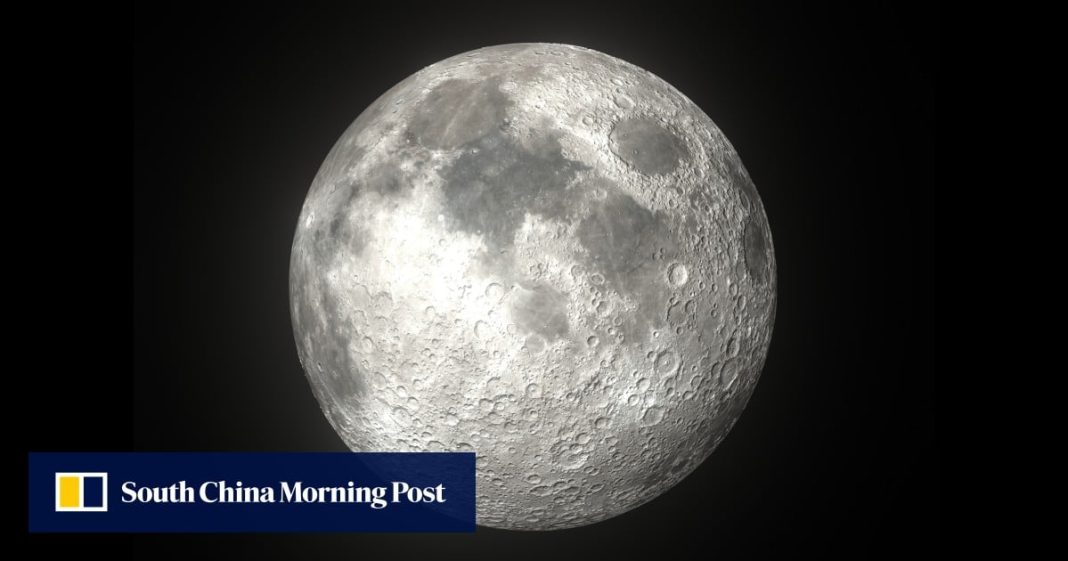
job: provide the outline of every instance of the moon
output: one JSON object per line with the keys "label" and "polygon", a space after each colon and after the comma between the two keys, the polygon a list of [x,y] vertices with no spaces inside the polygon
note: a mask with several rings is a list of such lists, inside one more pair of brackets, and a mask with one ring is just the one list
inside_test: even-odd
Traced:
{"label": "moon", "polygon": [[470,51],[426,67],[385,92],[348,127],[325,158],[304,201],[290,256],[290,308],[299,357],[313,392],[332,427],[352,451],[476,451],[478,524],[516,530],[552,530],[591,524],[621,514],[661,495],[700,465],[722,441],[748,403],[766,359],[776,312],[776,263],[763,203],[736,151],[711,119],[678,90],[648,71],[594,50],[561,44],[509,44]]}

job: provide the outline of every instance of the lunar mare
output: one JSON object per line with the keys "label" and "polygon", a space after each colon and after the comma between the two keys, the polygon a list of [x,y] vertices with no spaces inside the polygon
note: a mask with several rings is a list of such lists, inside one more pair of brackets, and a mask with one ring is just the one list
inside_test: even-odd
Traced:
{"label": "lunar mare", "polygon": [[513,44],[479,49],[438,62],[400,82],[369,106],[341,136],[316,175],[299,218],[289,265],[291,312],[298,353],[312,389],[332,427],[356,451],[476,451],[478,524],[509,529],[550,530],[590,524],[618,515],[660,495],[699,466],[726,436],[750,398],[766,358],[775,314],[776,278],[772,239],[761,200],[736,151],[712,121],[688,98],[650,72],[594,50],[555,44]]}

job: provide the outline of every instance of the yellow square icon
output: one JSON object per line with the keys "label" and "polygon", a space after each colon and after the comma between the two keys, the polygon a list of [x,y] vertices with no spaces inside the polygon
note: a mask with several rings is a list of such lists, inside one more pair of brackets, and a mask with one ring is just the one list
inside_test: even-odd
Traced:
{"label": "yellow square icon", "polygon": [[63,476],[59,478],[59,506],[65,508],[76,508],[81,506],[80,489],[81,478],[74,476]]}

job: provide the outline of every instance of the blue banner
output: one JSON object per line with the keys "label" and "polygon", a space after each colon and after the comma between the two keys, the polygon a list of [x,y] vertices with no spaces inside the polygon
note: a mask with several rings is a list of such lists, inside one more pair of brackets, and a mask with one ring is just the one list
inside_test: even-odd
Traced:
{"label": "blue banner", "polygon": [[29,531],[40,532],[469,532],[475,529],[475,453],[30,453],[29,458]]}

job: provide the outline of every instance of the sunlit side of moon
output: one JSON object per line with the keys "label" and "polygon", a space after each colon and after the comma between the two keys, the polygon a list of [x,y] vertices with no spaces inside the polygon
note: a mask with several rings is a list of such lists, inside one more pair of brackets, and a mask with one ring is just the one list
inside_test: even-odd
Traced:
{"label": "sunlit side of moon", "polygon": [[342,135],[316,175],[299,218],[290,263],[291,312],[300,361],[328,420],[350,448],[361,451],[477,451],[478,523],[501,528],[541,530],[579,526],[610,518],[657,497],[700,465],[726,436],[748,401],[764,365],[774,320],[776,272],[772,240],[762,203],[736,151],[709,118],[685,96],[651,73],[597,51],[556,44],[518,44],[486,48],[449,58],[412,75],[377,99]]}

